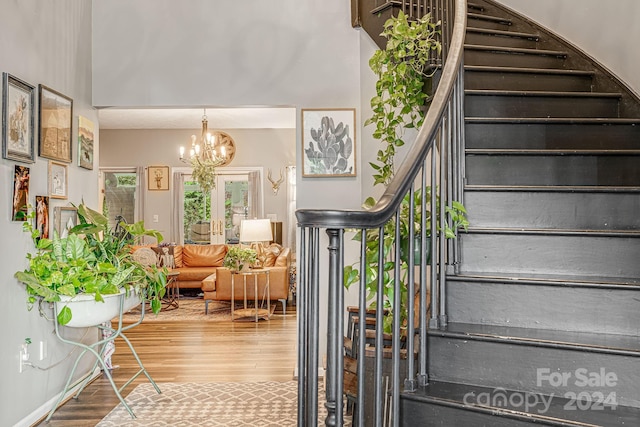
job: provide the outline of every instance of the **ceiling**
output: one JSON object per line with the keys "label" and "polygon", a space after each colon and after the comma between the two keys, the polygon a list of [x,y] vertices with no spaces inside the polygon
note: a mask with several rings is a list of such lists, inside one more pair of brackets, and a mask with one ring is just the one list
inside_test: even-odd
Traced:
{"label": "ceiling", "polygon": [[[140,108],[132,109],[112,108],[98,109],[99,125],[101,129],[195,129],[200,128],[204,111],[203,108],[189,109],[176,109],[160,108],[146,109]],[[257,107],[253,108],[206,108],[209,127],[215,129],[238,129],[247,128],[251,129],[296,128],[296,109],[289,107]]]}

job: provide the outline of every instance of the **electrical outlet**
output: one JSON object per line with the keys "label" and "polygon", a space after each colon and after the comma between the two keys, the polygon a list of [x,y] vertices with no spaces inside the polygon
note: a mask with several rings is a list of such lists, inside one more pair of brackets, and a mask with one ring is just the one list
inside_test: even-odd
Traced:
{"label": "electrical outlet", "polygon": [[45,341],[40,341],[39,344],[39,359],[40,361],[44,360],[47,356],[47,342]]}
{"label": "electrical outlet", "polygon": [[25,366],[25,362],[29,361],[30,356],[28,352],[28,348],[27,344],[22,344],[22,346],[19,353],[19,373],[23,372]]}

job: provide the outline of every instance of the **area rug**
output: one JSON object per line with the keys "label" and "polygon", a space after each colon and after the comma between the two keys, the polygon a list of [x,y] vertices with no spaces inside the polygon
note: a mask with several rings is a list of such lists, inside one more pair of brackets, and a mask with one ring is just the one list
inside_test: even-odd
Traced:
{"label": "area rug", "polygon": [[[147,306],[143,323],[152,322],[191,321],[231,321],[231,306],[229,301],[209,301],[209,307],[208,314],[204,314],[205,306],[204,300],[200,298],[181,298],[179,301],[179,307],[168,310],[164,309],[157,315],[152,313]],[[123,323],[131,323],[140,319],[139,307],[123,315]],[[275,304],[271,304],[271,309],[272,315],[275,310]],[[236,302],[236,309],[241,308],[241,304]],[[111,322],[117,322],[116,318]]]}
{"label": "area rug", "polygon": [[[177,427],[206,426],[270,427],[295,426],[297,421],[297,381],[282,382],[184,383],[158,383],[162,393],[158,394],[150,383],[138,385],[125,399],[136,415],[136,419],[132,419],[122,404],[117,405],[96,427],[130,426]],[[319,404],[319,417],[322,421],[326,416],[326,410],[322,400]]]}

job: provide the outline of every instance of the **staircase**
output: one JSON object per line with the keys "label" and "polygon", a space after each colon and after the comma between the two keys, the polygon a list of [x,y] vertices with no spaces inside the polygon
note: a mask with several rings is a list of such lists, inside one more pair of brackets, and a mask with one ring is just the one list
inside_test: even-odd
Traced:
{"label": "staircase", "polygon": [[465,137],[466,141],[464,201],[472,227],[459,238],[461,261],[457,272],[446,279],[446,325],[429,331],[429,385],[401,396],[401,426],[523,426],[533,424],[555,426],[640,426],[640,193],[640,105],[632,92],[574,47],[528,20],[492,1],[476,0],[469,4],[465,57]]}

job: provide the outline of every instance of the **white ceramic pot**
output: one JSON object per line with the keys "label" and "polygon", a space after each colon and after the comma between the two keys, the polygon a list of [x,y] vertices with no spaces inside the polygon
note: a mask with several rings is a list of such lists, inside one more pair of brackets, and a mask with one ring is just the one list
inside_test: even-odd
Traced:
{"label": "white ceramic pot", "polygon": [[66,306],[70,308],[72,316],[71,321],[63,326],[79,328],[95,326],[110,320],[119,315],[121,297],[125,299],[123,311],[127,312],[141,302],[140,296],[132,290],[127,297],[123,289],[119,294],[102,295],[105,302],[96,301],[94,294],[81,294],[71,297],[61,296],[62,301],[54,303],[56,317],[62,309]]}

